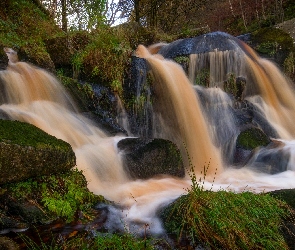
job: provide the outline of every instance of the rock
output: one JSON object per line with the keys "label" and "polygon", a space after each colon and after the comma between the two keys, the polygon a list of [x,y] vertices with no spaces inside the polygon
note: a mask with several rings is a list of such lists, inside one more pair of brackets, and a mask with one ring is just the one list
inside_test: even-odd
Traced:
{"label": "rock", "polygon": [[[284,218],[283,222],[281,226],[281,231],[283,235],[285,240],[289,247],[289,249],[295,249],[295,219],[294,215]],[[295,189],[280,189],[282,190],[277,190],[269,192],[268,194],[269,194],[275,198],[281,200],[285,202],[294,210],[295,208]]]}
{"label": "rock", "polygon": [[10,215],[14,215],[28,223],[32,224],[37,223],[46,224],[52,221],[57,218],[48,216],[37,202],[33,200],[29,200],[23,199],[18,200],[9,195],[2,195],[0,198],[1,203],[0,208],[2,208],[2,207],[7,210]]}
{"label": "rock", "polygon": [[269,137],[260,129],[251,125],[248,125],[241,131],[237,138],[236,142],[236,146],[234,154],[233,163],[239,165],[239,164],[243,165],[248,162],[253,153],[255,148],[260,147],[262,147],[268,145],[271,141]]}
{"label": "rock", "polygon": [[19,248],[18,244],[11,239],[7,237],[2,237],[1,235],[0,240],[0,249],[3,250],[18,250]]}
{"label": "rock", "polygon": [[146,179],[150,178],[154,176],[163,174],[172,175],[178,177],[184,177],[185,173],[182,158],[179,150],[175,144],[170,141],[162,139],[153,139],[131,138],[127,138],[118,142],[118,147],[123,155],[123,164],[125,168],[132,178],[137,179]]}
{"label": "rock", "polygon": [[249,127],[245,129],[238,135],[237,140],[237,147],[242,148],[248,150],[252,150],[256,148],[257,147],[264,146],[268,145],[271,141],[269,137],[260,129],[255,127]]}
{"label": "rock", "polygon": [[251,167],[263,172],[271,174],[275,174],[283,172],[287,170],[290,157],[290,152],[284,148],[284,143],[276,141],[274,141],[265,147],[260,148],[256,150],[255,151],[248,163]]}
{"label": "rock", "polygon": [[34,177],[67,171],[76,165],[76,160],[74,152],[69,144],[46,133],[33,125],[16,121],[0,120],[0,152],[1,156],[0,161],[0,169],[1,173],[0,180],[0,184],[19,181]]}
{"label": "rock", "polygon": [[108,88],[94,84],[83,84],[79,82],[68,77],[59,77],[64,86],[67,88],[79,109],[82,112],[84,116],[91,120],[99,127],[104,130],[107,134],[112,135],[122,134],[127,135],[127,132],[120,126],[116,120],[117,111],[115,107],[117,106],[117,99],[113,93]]}
{"label": "rock", "polygon": [[[11,232],[22,232],[28,229],[29,228],[29,224],[20,220],[18,219],[20,218],[14,218],[10,216],[8,216],[2,212],[0,210],[0,234],[5,234]],[[2,249],[1,247],[0,249]]]}

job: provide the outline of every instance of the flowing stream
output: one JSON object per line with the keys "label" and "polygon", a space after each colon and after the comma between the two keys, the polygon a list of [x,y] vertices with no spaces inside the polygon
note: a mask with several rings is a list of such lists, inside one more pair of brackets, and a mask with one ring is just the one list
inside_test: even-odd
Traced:
{"label": "flowing stream", "polygon": [[[295,188],[295,157],[293,152],[295,148],[293,119],[295,115],[295,95],[289,84],[282,74],[272,63],[258,57],[250,49],[245,55],[245,62],[251,71],[252,78],[258,79],[259,103],[256,95],[252,95],[247,98],[262,111],[279,134],[279,138],[283,143],[283,149],[291,154],[288,165],[288,170],[281,173],[272,175],[256,171],[246,167],[239,169],[232,168],[222,157],[224,149],[218,141],[234,137],[235,131],[230,112],[232,104],[225,93],[215,86],[207,90],[212,102],[218,101],[224,103],[209,116],[206,112],[205,108],[201,106],[195,87],[190,83],[195,76],[188,77],[179,65],[156,54],[152,54],[143,46],[139,46],[136,52],[137,56],[143,58],[148,62],[155,81],[155,92],[159,97],[159,111],[162,115],[162,127],[160,135],[167,139],[173,139],[181,149],[183,154],[190,156],[186,160],[187,167],[192,166],[197,175],[201,177],[204,166],[209,166],[204,184],[206,188],[216,191],[222,188],[237,191],[250,190],[254,192],[260,192],[285,188]],[[145,230],[144,225],[148,224],[151,233],[159,234],[163,232],[160,221],[156,217],[157,210],[186,192],[192,182],[188,175],[183,179],[165,176],[152,178],[148,180],[130,180],[123,169],[121,156],[116,146],[117,142],[124,137],[119,136],[109,137],[89,120],[78,113],[72,100],[63,87],[55,77],[44,70],[23,62],[9,63],[6,70],[0,71],[0,109],[12,119],[31,123],[52,135],[70,143],[76,155],[77,161],[77,168],[84,171],[90,191],[100,194],[122,206],[123,210],[115,210],[114,215],[123,218],[122,227],[130,227],[130,230],[137,231]],[[219,71],[214,68],[215,82]],[[233,141],[228,140],[229,148]],[[232,57],[231,53],[227,53],[227,57]]]}

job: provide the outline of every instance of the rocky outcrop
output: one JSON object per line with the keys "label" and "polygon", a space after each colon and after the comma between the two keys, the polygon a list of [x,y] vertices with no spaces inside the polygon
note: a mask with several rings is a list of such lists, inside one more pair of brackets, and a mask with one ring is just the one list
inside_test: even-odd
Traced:
{"label": "rocky outcrop", "polygon": [[179,177],[184,177],[185,173],[182,158],[179,150],[175,144],[170,141],[162,139],[153,139],[131,138],[127,138],[118,142],[118,147],[120,151],[123,155],[123,163],[124,167],[131,177],[135,179],[147,179],[157,175],[165,174],[174,176]]}
{"label": "rocky outcrop", "polygon": [[16,121],[0,120],[0,152],[1,156],[0,161],[0,169],[1,173],[0,180],[0,184],[19,181],[38,176],[48,175],[65,171],[70,169],[75,166],[76,160],[74,152],[69,144],[50,135],[32,125]]}

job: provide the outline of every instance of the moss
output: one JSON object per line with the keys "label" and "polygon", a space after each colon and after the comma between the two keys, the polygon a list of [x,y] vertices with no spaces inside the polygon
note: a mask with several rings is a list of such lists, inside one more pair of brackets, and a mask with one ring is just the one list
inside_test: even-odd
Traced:
{"label": "moss", "polygon": [[263,133],[264,132],[257,128],[250,128],[243,131],[239,134],[239,135],[237,139],[237,146],[248,150],[251,150],[257,147],[264,146],[268,145],[270,142],[270,140],[268,136]]}
{"label": "moss", "polygon": [[55,137],[50,135],[38,128],[33,125],[27,123],[16,121],[4,120],[0,120],[0,142],[4,142],[8,144],[13,144],[25,146],[30,146],[41,149],[44,148],[49,148],[56,149],[64,151],[68,151],[71,147],[70,145],[62,140],[58,139]]}
{"label": "moss", "polygon": [[185,173],[182,158],[180,152],[178,148],[175,144],[170,141],[158,138],[152,139],[126,138],[118,142],[118,148],[124,151],[125,156],[124,159],[124,166],[132,178],[148,179],[156,175],[164,174],[168,174],[179,177],[184,177]]}
{"label": "moss", "polygon": [[7,184],[2,187],[6,190],[5,196],[8,196],[15,201],[21,202],[34,200],[38,207],[42,209],[45,213],[45,216],[57,216],[63,218],[69,222],[75,220],[78,213],[80,211],[85,214],[90,213],[93,206],[100,202],[109,203],[101,196],[95,195],[87,189],[87,182],[82,172],[75,169],[62,174],[46,176],[35,178],[13,184]]}
{"label": "moss", "polygon": [[175,235],[178,239],[180,243],[182,239],[188,239],[192,246],[197,246],[200,244],[213,249],[288,249],[286,242],[280,232],[280,226],[282,222],[282,218],[288,217],[291,212],[286,203],[279,201],[267,194],[254,194],[250,192],[244,192],[238,194],[221,190],[217,192],[205,191],[197,181],[195,176],[193,180],[192,188],[187,195],[182,196],[164,210],[161,215],[164,222],[164,227],[171,236]]}
{"label": "moss", "polygon": [[269,193],[272,196],[276,198],[285,202],[294,209],[295,209],[295,189],[283,189],[281,190],[276,190]]}
{"label": "moss", "polygon": [[252,33],[252,39],[254,44],[254,48],[260,53],[268,55],[273,56],[279,51],[294,51],[294,47],[293,40],[289,34],[284,31],[280,29],[272,28],[262,28]]}
{"label": "moss", "polygon": [[1,1],[0,6],[0,16],[4,17],[0,19],[0,47],[11,47],[20,51],[20,59],[24,59],[47,69],[53,70],[54,66],[45,48],[44,41],[50,37],[57,35],[60,31],[54,23],[54,20],[47,15],[45,11],[29,0],[12,0],[8,1]]}
{"label": "moss", "polygon": [[75,154],[70,144],[54,137],[46,133],[33,125],[17,121],[0,120],[0,169],[1,173],[0,178],[0,184],[19,181],[33,177],[66,171],[75,166],[76,162]]}

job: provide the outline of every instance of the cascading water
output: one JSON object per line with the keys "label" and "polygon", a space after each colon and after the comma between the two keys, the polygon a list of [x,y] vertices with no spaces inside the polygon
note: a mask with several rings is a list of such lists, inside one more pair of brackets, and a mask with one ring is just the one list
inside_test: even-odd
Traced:
{"label": "cascading water", "polygon": [[[172,201],[184,193],[190,186],[191,182],[188,176],[182,179],[164,176],[157,177],[146,180],[130,180],[122,167],[121,156],[118,152],[116,144],[122,137],[109,137],[91,122],[76,111],[71,99],[56,78],[45,71],[22,62],[12,62],[5,71],[0,71],[0,85],[2,90],[0,110],[13,119],[31,123],[52,135],[69,142],[72,146],[77,158],[77,168],[83,170],[90,190],[122,205],[123,211],[117,211],[124,219],[127,226],[136,225],[134,230],[138,231],[143,230],[141,225],[149,224],[151,233],[162,233],[161,224],[156,217],[156,212],[158,208]],[[139,46],[135,54],[146,60],[152,73],[156,98],[155,113],[160,114],[155,121],[161,121],[161,125],[156,134],[176,142],[182,150],[184,157],[187,153],[189,157],[188,163],[192,165],[199,177],[204,166],[210,165],[203,187],[215,190],[229,188],[238,191],[249,189],[257,192],[285,188],[295,188],[294,157],[291,153],[287,171],[273,175],[254,171],[249,168],[235,169],[230,167],[229,160],[224,160],[224,155],[231,150],[221,149],[227,140],[229,149],[234,140],[228,138],[235,138],[237,125],[235,117],[232,113],[235,103],[220,89],[210,89],[206,90],[201,87],[194,87],[180,66],[174,62],[164,59],[160,54],[151,54],[144,46]],[[289,139],[282,142],[282,148],[291,152],[293,148],[294,131],[289,124],[288,115],[293,118],[293,107],[292,103],[295,97],[291,89],[287,89],[287,82],[282,89],[273,85],[282,84],[283,78],[280,72],[269,72],[273,66],[254,55],[252,51],[245,51],[245,48],[240,49],[239,44],[231,42],[231,48],[238,50],[240,56],[246,56],[245,62],[250,66],[238,72],[252,72],[251,78],[247,79],[246,97],[262,112],[266,113],[265,117],[278,131],[280,138]],[[253,95],[254,91],[261,94],[261,103],[257,103]],[[259,78],[259,85],[252,88],[249,84],[256,84],[251,80]],[[165,57],[166,44],[160,51]],[[279,75],[278,83],[272,74]],[[233,53],[227,53],[229,58],[233,57]],[[210,181],[215,177],[214,186]],[[218,73],[214,73],[216,82],[217,77]],[[219,105],[217,109],[211,107]]]}

